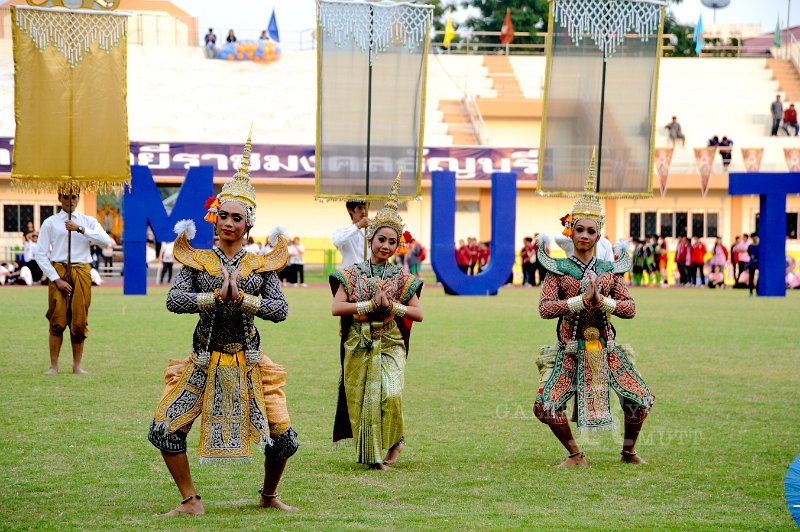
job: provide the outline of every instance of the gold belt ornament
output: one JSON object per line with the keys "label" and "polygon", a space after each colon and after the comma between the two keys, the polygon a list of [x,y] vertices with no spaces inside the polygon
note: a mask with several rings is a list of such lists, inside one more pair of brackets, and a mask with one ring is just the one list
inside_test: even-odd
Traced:
{"label": "gold belt ornament", "polygon": [[225,353],[214,350],[216,351],[212,351],[210,365],[213,366],[231,366],[246,367],[246,359],[243,350],[233,353]]}

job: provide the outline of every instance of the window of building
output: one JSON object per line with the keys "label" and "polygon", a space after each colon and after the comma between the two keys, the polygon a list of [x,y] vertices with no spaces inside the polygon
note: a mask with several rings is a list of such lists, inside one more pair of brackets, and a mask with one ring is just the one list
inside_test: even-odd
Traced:
{"label": "window of building", "polygon": [[670,237],[675,237],[674,230],[674,213],[670,212],[661,212],[660,215],[660,224],[661,228],[659,233],[663,238]]}
{"label": "window of building", "polygon": [[706,237],[718,237],[718,213],[706,213]]}
{"label": "window of building", "polygon": [[7,204],[3,206],[3,232],[23,232],[28,221],[35,222],[34,217],[34,209],[33,205],[13,205]]}
{"label": "window of building", "polygon": [[480,211],[480,205],[479,201],[456,200],[456,212],[474,212],[476,213]]}
{"label": "window of building", "polygon": [[638,212],[632,212],[629,216],[629,238],[641,238],[641,234],[642,214]]}
{"label": "window of building", "polygon": [[42,225],[40,224],[49,217],[55,214],[55,206],[49,205],[39,205],[39,227]]}
{"label": "window of building", "polygon": [[644,226],[645,233],[646,234],[642,235],[646,237],[650,235],[657,234],[657,212],[645,212],[644,219],[645,219]]}
{"label": "window of building", "polygon": [[705,225],[704,220],[704,213],[693,212],[691,215],[691,237],[704,237],[704,229]]}
{"label": "window of building", "polygon": [[798,221],[799,213],[795,212],[786,212],[786,224],[787,228],[786,233],[787,238],[792,239],[798,239]]}
{"label": "window of building", "polygon": [[684,236],[688,236],[688,213],[684,212],[675,212],[675,237]]}

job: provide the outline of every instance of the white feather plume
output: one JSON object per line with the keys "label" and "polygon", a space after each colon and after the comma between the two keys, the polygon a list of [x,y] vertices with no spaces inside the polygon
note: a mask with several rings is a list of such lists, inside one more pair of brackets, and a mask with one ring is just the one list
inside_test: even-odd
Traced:
{"label": "white feather plume", "polygon": [[612,246],[616,256],[621,256],[623,252],[628,254],[629,246],[628,241],[624,239],[620,239]]}
{"label": "white feather plume", "polygon": [[555,240],[557,245],[563,250],[564,250],[567,256],[571,256],[574,252],[574,245],[572,240],[562,234],[555,236]]}
{"label": "white feather plume", "polygon": [[543,244],[546,248],[550,246],[551,240],[551,239],[547,234],[541,233],[543,234],[540,234],[537,240],[537,244]]}
{"label": "white feather plume", "polygon": [[283,236],[288,242],[289,238],[289,235],[287,231],[278,225],[273,231],[268,238],[269,244],[274,247],[277,242],[279,236]]}
{"label": "white feather plume", "polygon": [[174,231],[179,237],[182,233],[186,235],[187,240],[193,239],[196,233],[196,227],[194,221],[190,219],[185,219],[177,222],[174,227]]}

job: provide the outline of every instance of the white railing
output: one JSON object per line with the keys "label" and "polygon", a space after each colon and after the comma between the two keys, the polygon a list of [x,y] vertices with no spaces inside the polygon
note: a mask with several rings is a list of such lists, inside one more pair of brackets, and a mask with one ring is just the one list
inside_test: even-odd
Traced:
{"label": "white railing", "polygon": [[479,145],[490,145],[490,138],[489,131],[475,98],[471,93],[466,93],[462,101],[462,102],[472,125],[473,135],[478,142]]}
{"label": "white railing", "polygon": [[787,53],[795,68],[800,72],[800,45],[793,33],[788,33],[789,38],[787,45]]}

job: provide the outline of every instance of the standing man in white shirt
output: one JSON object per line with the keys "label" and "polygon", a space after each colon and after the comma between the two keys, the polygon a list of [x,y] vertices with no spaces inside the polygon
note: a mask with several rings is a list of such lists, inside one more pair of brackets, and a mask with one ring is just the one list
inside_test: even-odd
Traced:
{"label": "standing man in white shirt", "polygon": [[348,267],[365,260],[365,231],[370,221],[366,214],[366,206],[364,201],[356,200],[346,201],[346,207],[352,222],[349,226],[336,230],[332,237],[333,244],[338,250],[342,257],[342,261],[340,265],[340,269]]}
{"label": "standing man in white shirt", "polygon": [[[85,339],[88,335],[88,311],[91,301],[91,263],[90,244],[94,243],[102,247],[112,245],[113,241],[94,218],[75,212],[79,199],[79,192],[59,193],[58,198],[63,210],[45,220],[40,228],[35,260],[49,281],[47,318],[50,324],[49,329],[50,368],[46,374],[53,375],[58,374],[58,360],[62,344],[64,329],[69,328],[73,354],[73,374],[87,374],[81,367]],[[71,231],[71,268],[67,268],[68,235]]]}

